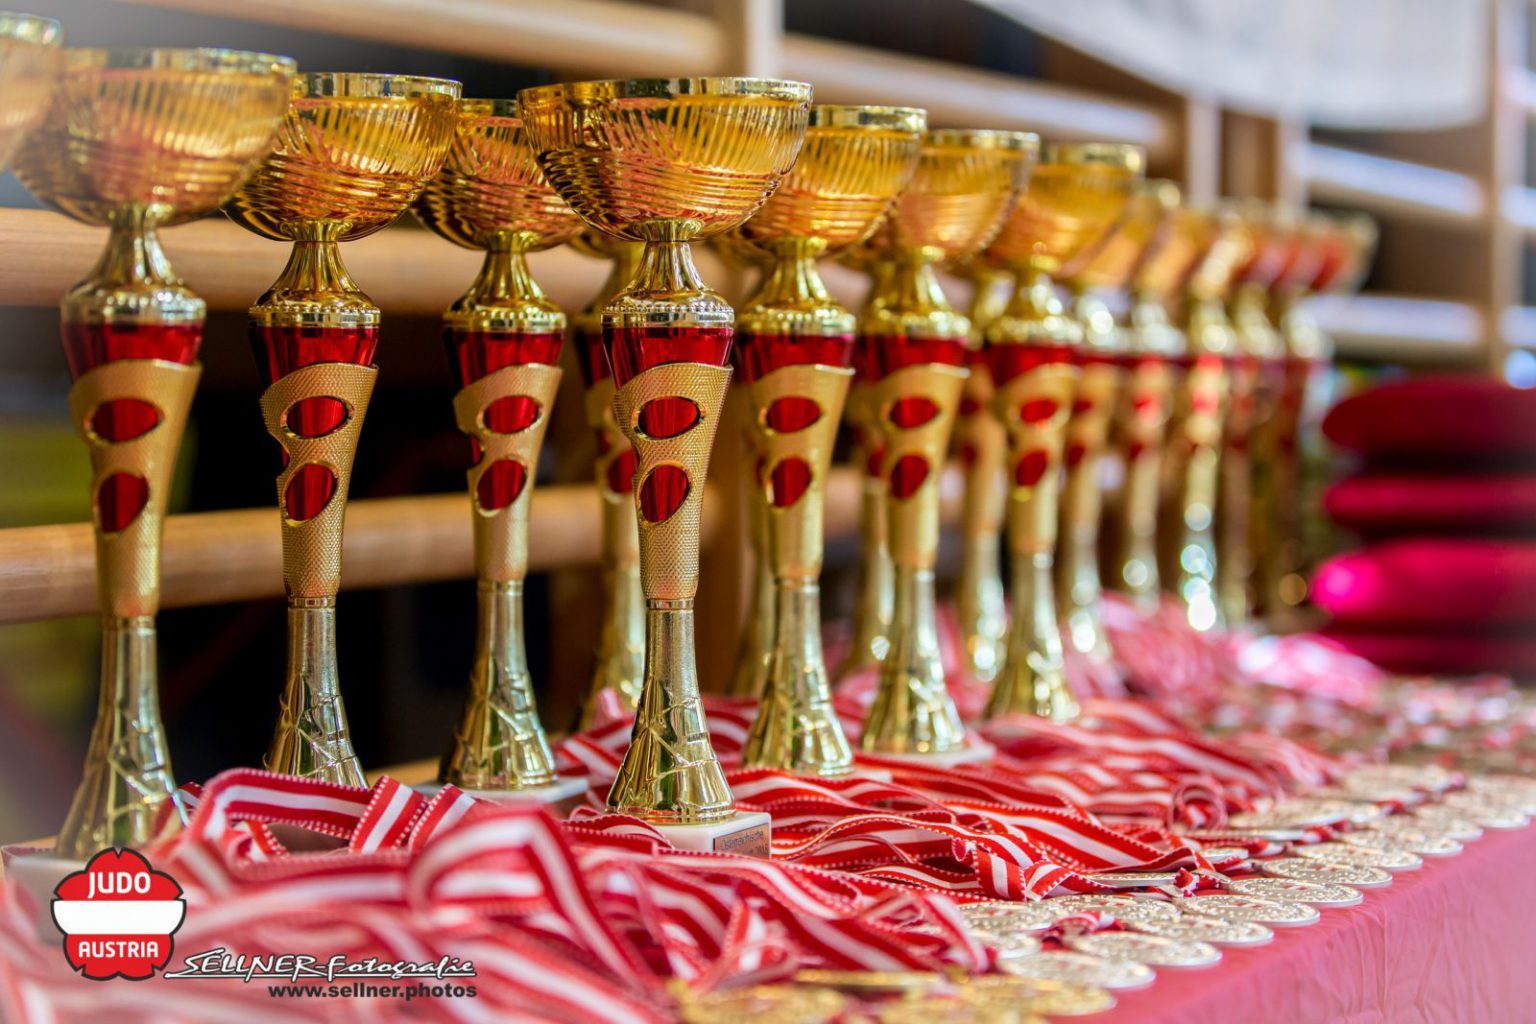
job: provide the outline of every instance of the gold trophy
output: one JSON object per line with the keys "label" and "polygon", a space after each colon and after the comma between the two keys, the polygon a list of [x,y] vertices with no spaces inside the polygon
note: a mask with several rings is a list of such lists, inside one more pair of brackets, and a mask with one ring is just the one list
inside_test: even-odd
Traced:
{"label": "gold trophy", "polygon": [[[1103,502],[1101,466],[1115,412],[1126,382],[1126,338],[1100,293],[1124,288],[1146,239],[1143,223],[1131,223],[1101,237],[1079,267],[1068,269],[1062,276],[1075,292],[1074,315],[1084,329],[1078,352],[1081,375],[1066,432],[1056,576],[1057,599],[1064,621],[1066,641],[1081,655],[1105,669],[1112,670],[1112,655],[1101,616],[1102,583],[1098,555]],[[1057,159],[1071,160],[1096,182],[1098,190],[1120,220],[1145,168],[1144,150],[1129,145],[1090,143],[1061,148]]]}
{"label": "gold trophy", "polygon": [[1165,452],[1163,508],[1159,517],[1160,572],[1165,586],[1173,591],[1191,628],[1203,632],[1226,625],[1217,590],[1218,568],[1216,524],[1224,414],[1228,403],[1227,362],[1236,354],[1238,341],[1223,307],[1223,298],[1235,268],[1246,258],[1247,240],[1236,214],[1225,208],[1182,211],[1176,226],[1198,255],[1185,283],[1185,330],[1187,342],[1183,380],[1177,392]]}
{"label": "gold trophy", "polygon": [[1374,222],[1363,213],[1339,217],[1311,213],[1302,220],[1296,232],[1291,263],[1271,289],[1271,304],[1284,346],[1283,373],[1266,449],[1270,500],[1264,521],[1265,541],[1254,548],[1258,558],[1260,611],[1268,617],[1282,616],[1306,600],[1307,586],[1304,565],[1303,508],[1308,506],[1302,462],[1304,424],[1315,421],[1333,350],[1332,342],[1312,317],[1305,300],[1315,293],[1354,291],[1368,269],[1378,233]]}
{"label": "gold trophy", "polygon": [[[160,541],[177,455],[198,378],[206,304],[172,271],[156,231],[215,211],[269,149],[283,113],[295,66],[288,58],[222,50],[64,50],[62,71],[48,114],[20,159],[17,174],[40,199],[79,221],[109,228],[106,248],[93,270],[61,302],[62,336],[74,382],[69,401],[77,430],[89,448],[103,642],[100,701],[80,786],[56,842],[57,856],[82,861],[105,847],[138,847],[181,821],[158,704],[155,614],[158,610]],[[57,66],[54,24],[0,15],[0,95],[6,108],[6,156],[46,104]]]}
{"label": "gold trophy", "polygon": [[967,672],[978,682],[991,683],[1000,671],[1005,656],[1008,621],[1004,587],[1001,577],[1000,536],[1006,513],[1006,488],[1004,477],[1007,443],[1006,431],[992,412],[993,383],[981,349],[985,329],[1002,314],[1014,290],[1012,273],[975,256],[953,270],[970,281],[974,289],[968,315],[971,326],[970,349],[970,375],[963,391],[952,443],[965,471],[961,518],[961,568],[954,595],[954,605]]}
{"label": "gold trophy", "polygon": [[862,749],[884,755],[913,756],[938,764],[984,759],[992,753],[986,744],[968,745],[941,665],[934,598],[934,569],[939,535],[939,481],[968,371],[969,321],[948,304],[934,273],[936,263],[967,259],[983,249],[1001,227],[1027,179],[1039,146],[1037,136],[1014,132],[944,130],[926,134],[915,177],[894,203],[887,223],[894,269],[890,282],[866,313],[859,328],[862,368],[871,382],[870,413],[883,442],[882,460],[889,547],[895,570],[894,598],[889,650],[880,666],[878,688],[861,736]]}
{"label": "gold trophy", "polygon": [[[845,416],[853,437],[852,462],[861,479],[857,592],[849,651],[836,673],[840,679],[879,665],[888,651],[894,580],[894,572],[886,536],[885,485],[879,468],[884,446],[876,425],[872,398],[875,385],[861,361],[861,346],[856,342],[853,359],[855,374],[845,402]],[[870,238],[844,252],[838,261],[869,276],[870,285],[856,318],[856,326],[867,321],[869,312],[880,302],[893,275],[893,264],[883,256],[889,248],[883,223]]]}
{"label": "gold trophy", "polygon": [[586,227],[571,242],[576,250],[611,262],[610,272],[596,296],[571,319],[572,334],[584,376],[586,420],[598,439],[593,475],[601,503],[601,616],[593,676],[577,727],[583,730],[592,727],[601,701],[612,698],[620,709],[632,712],[638,703],[643,679],[645,610],[640,578],[638,531],[632,488],[636,464],[634,449],[616,421],[613,408],[615,389],[603,346],[602,310],[636,274],[643,245]]}
{"label": "gold trophy", "polygon": [[1129,376],[1122,401],[1117,406],[1115,431],[1124,467],[1124,482],[1112,536],[1110,569],[1105,574],[1110,586],[1130,597],[1143,612],[1156,611],[1161,587],[1157,555],[1157,530],[1166,433],[1188,341],[1171,319],[1168,305],[1189,272],[1196,254],[1187,236],[1176,230],[1181,212],[1179,187],[1166,180],[1147,181],[1133,200],[1130,218],[1149,232],[1131,278],[1132,307],[1129,316]]}
{"label": "gold trophy", "polygon": [[743,765],[822,775],[844,775],[852,766],[852,753],[831,705],[829,679],[822,655],[819,577],[822,564],[824,487],[852,370],[855,318],[828,295],[814,263],[868,235],[914,172],[926,114],[915,109],[854,106],[812,106],[804,145],[795,167],[764,206],[732,235],[774,258],[762,284],[739,314],[734,359],[748,396],[755,456],[756,512],[766,526],[766,559],[773,578],[772,604],[763,610],[772,626],[769,663],[758,710],[743,753]]}
{"label": "gold trophy", "polygon": [[453,139],[459,84],[451,81],[393,75],[310,72],[297,78],[276,148],[224,209],[231,219],[263,237],[293,243],[289,261],[276,282],[249,311],[249,332],[264,385],[261,407],[266,427],[284,450],[284,468],[277,478],[285,585],[288,601],[288,667],[276,733],[264,764],[275,772],[362,786],[364,779],[348,735],[335,654],[335,603],[340,584],[344,512],[353,457],[374,383],[380,311],[352,280],[341,260],[339,243],[372,234],[399,217],[439,169]]}
{"label": "gold trophy", "polygon": [[527,661],[523,625],[523,590],[528,560],[528,517],[539,454],[561,378],[558,364],[565,337],[566,317],[544,294],[529,273],[525,254],[565,243],[580,229],[580,219],[548,186],[527,142],[513,100],[466,99],[459,102],[456,136],[442,169],[417,198],[414,212],[423,223],[449,241],[486,252],[478,277],[444,315],[444,335],[451,366],[462,388],[453,401],[457,424],[470,437],[475,464],[468,470],[478,594],[478,630],[466,704],[438,780],[492,799],[556,803],[580,796],[587,789],[582,779],[559,779],[539,715]]}
{"label": "gold trophy", "polygon": [[1052,577],[1058,530],[1058,493],[1066,430],[1081,374],[1074,358],[1084,336],[1081,323],[1065,311],[1051,278],[1078,259],[1115,224],[1123,211],[1132,174],[1117,146],[1102,150],[1110,159],[1100,160],[1096,146],[1047,146],[1023,196],[987,253],[987,258],[1013,270],[1017,283],[1012,300],[985,333],[985,354],[996,390],[992,408],[1007,430],[1008,535],[1011,569],[1012,616],[1004,667],[994,683],[987,709],[988,716],[1023,712],[1062,721],[1076,716],[1078,706],[1064,678],[1062,641]]}
{"label": "gold trophy", "polygon": [[634,446],[638,461],[635,489],[639,527],[642,587],[647,605],[645,675],[631,740],[607,799],[609,810],[642,818],[680,847],[768,855],[769,816],[737,811],[707,732],[695,662],[693,606],[699,574],[700,510],[710,454],[728,388],[734,313],[700,278],[691,258],[690,241],[724,233],[751,216],[794,164],[805,134],[811,90],[806,84],[746,78],[694,78],[566,83],[520,92],[519,111],[549,182],[589,224],[615,237],[647,243],[635,278],[604,308],[604,345],[617,390],[614,402],[617,421]]}
{"label": "gold trophy", "polygon": [[1291,239],[1295,232],[1295,217],[1279,206],[1253,200],[1236,205],[1237,219],[1244,237],[1246,257],[1235,266],[1227,287],[1229,316],[1238,347],[1228,360],[1228,406],[1224,424],[1217,508],[1217,592],[1225,622],[1230,628],[1247,624],[1254,603],[1255,551],[1251,534],[1262,521],[1269,497],[1268,460],[1263,443],[1274,412],[1283,373],[1284,343],[1268,315],[1268,294],[1285,270],[1291,255]]}

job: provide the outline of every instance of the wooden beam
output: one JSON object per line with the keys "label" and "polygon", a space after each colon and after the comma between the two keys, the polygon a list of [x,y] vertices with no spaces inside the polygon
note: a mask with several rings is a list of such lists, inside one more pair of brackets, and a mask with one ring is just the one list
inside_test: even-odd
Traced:
{"label": "wooden beam", "polygon": [[1314,142],[1297,142],[1292,160],[1308,186],[1311,200],[1358,206],[1379,215],[1461,228],[1478,228],[1489,200],[1480,182],[1471,175]]}
{"label": "wooden beam", "polygon": [[1421,365],[1458,366],[1478,361],[1485,330],[1484,318],[1478,306],[1468,303],[1381,294],[1364,294],[1352,296],[1320,296],[1309,303],[1322,328],[1334,338],[1340,356],[1345,358]]}

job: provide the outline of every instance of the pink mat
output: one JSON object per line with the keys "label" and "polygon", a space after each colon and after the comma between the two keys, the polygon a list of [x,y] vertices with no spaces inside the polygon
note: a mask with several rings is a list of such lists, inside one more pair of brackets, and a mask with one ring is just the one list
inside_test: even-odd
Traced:
{"label": "pink mat", "polygon": [[1421,871],[1395,874],[1391,887],[1367,891],[1365,903],[1351,909],[1323,910],[1321,922],[1301,929],[1278,929],[1274,943],[1254,949],[1226,949],[1222,964],[1199,971],[1158,970],[1158,980],[1148,989],[1121,995],[1117,1009],[1092,1019],[1108,1024],[1515,1024],[1536,1019],[1536,826],[1515,832],[1489,832],[1454,859],[1429,860]]}

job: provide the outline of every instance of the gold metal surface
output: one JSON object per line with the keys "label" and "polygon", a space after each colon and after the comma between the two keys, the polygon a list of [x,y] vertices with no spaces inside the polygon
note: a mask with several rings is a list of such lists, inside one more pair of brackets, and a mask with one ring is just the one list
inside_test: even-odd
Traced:
{"label": "gold metal surface", "polygon": [[1089,362],[1082,366],[1076,396],[1064,438],[1068,455],[1060,510],[1062,534],[1058,548],[1057,597],[1069,641],[1078,652],[1103,665],[1113,660],[1100,611],[1102,592],[1098,555],[1103,497],[1099,474],[1101,457],[1107,447],[1111,422],[1125,376],[1124,368],[1108,362]]}
{"label": "gold metal surface", "polygon": [[[638,512],[642,590],[647,601],[645,674],[632,737],[607,800],[609,809],[661,823],[692,824],[723,820],[733,814],[733,801],[711,744],[704,717],[695,662],[693,604],[698,582],[699,532],[703,485],[731,374],[728,368],[697,363],[669,363],[641,372],[617,390],[614,402],[616,419],[635,449],[638,459],[635,501],[638,509],[641,484],[658,465],[676,466],[686,472],[690,490],[681,505],[664,521],[652,523]],[[684,433],[665,439],[648,436],[640,427],[639,412],[649,401],[676,396],[694,403],[700,418]]]}
{"label": "gold metal surface", "polygon": [[7,168],[23,141],[45,115],[59,73],[62,35],[58,21],[29,14],[0,12],[0,168]]}
{"label": "gold metal surface", "polygon": [[[1000,573],[1000,537],[1007,502],[1003,471],[1007,449],[1006,431],[990,410],[994,391],[990,370],[982,363],[973,363],[964,391],[952,443],[965,468],[961,518],[961,568],[953,598],[968,671],[979,682],[990,683],[1000,670],[1005,656],[1008,621],[1004,587]],[[974,291],[968,315],[973,349],[982,346],[985,329],[1001,315],[1013,293],[1013,276],[974,256],[954,270],[971,281]]]}
{"label": "gold metal surface", "polygon": [[567,83],[524,90],[518,96],[520,114],[550,183],[588,223],[616,237],[648,243],[635,278],[604,309],[604,323],[612,326],[725,325],[734,322],[731,306],[698,276],[687,242],[725,232],[751,215],[765,201],[792,166],[803,142],[811,90],[805,83],[741,78],[697,78]]}
{"label": "gold metal surface", "polygon": [[460,99],[456,133],[440,172],[424,188],[413,206],[417,218],[438,234],[466,248],[485,250],[487,258],[470,290],[449,308],[444,322],[453,329],[551,333],[564,330],[565,318],[557,306],[546,298],[527,270],[525,255],[569,241],[582,226],[574,211],[549,187],[528,143],[513,100]]}
{"label": "gold metal surface", "polygon": [[[1053,554],[1057,537],[1057,501],[1064,436],[1080,372],[1075,366],[1060,362],[1043,365],[1017,376],[995,391],[992,408],[1009,435],[1008,536],[1011,566],[1012,616],[1004,665],[993,685],[986,712],[988,717],[1012,713],[1027,713],[1062,721],[1076,716],[1078,708],[1064,677],[1064,655],[1052,581]],[[1013,469],[1026,459],[1043,459],[1040,475],[1032,481],[1023,480]],[[1050,415],[1023,415],[1026,408],[1050,408]]]}
{"label": "gold metal surface", "polygon": [[[468,472],[473,521],[479,613],[475,652],[466,701],[453,746],[442,765],[440,781],[469,789],[513,790],[548,784],[554,777],[553,758],[538,715],[526,655],[523,627],[523,586],[528,560],[528,518],[539,455],[562,373],[559,368],[541,364],[505,366],[461,389],[454,401],[456,424],[480,444],[481,458]],[[488,509],[480,505],[478,483],[484,471],[501,459],[524,465],[528,477],[516,499],[501,509]],[[523,396],[536,402],[538,411],[532,422],[513,435],[495,432],[484,425],[485,413],[492,403],[507,396]]]}
{"label": "gold metal surface", "polygon": [[[788,365],[747,385],[756,414],[755,447],[762,461],[764,492],[760,504],[766,516],[767,555],[774,580],[771,654],[759,709],[743,752],[743,764],[823,775],[841,775],[852,767],[852,754],[832,706],[828,675],[822,654],[818,583],[822,565],[824,491],[851,369],[814,365]],[[767,424],[767,412],[776,400],[791,396],[815,402],[820,415],[804,429],[780,433]],[[772,501],[771,484],[773,469],[788,458],[802,461],[811,473],[807,487],[792,504],[784,506]]]}
{"label": "gold metal surface", "polygon": [[[155,617],[159,603],[159,547],[171,477],[201,368],[151,360],[121,360],[104,364],[81,376],[69,393],[72,417],[92,456],[92,495],[115,473],[127,473],[147,482],[147,501],[134,519],[119,532],[96,531],[98,580],[104,632],[98,711],[80,782],[55,848],[60,856],[84,858],[109,845],[137,846],[151,840],[162,827],[179,822],[181,807],[166,807],[175,789],[158,701]],[[148,432],[126,442],[108,442],[90,428],[97,409],[123,397],[151,403],[159,420]]]}
{"label": "gold metal surface", "polygon": [[287,113],[273,151],[224,209],[231,219],[261,236],[295,243],[288,264],[278,279],[251,309],[252,322],[268,326],[356,327],[378,323],[378,309],[347,275],[337,243],[370,235],[399,217],[440,169],[454,139],[459,83],[446,80],[395,75],[309,72],[294,81]]}

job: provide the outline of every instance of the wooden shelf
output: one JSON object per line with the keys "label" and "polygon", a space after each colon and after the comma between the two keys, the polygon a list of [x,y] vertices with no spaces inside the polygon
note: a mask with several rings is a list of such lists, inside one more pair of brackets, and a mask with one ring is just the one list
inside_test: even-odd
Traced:
{"label": "wooden shelf", "polygon": [[1486,212],[1487,198],[1479,180],[1467,174],[1314,142],[1304,142],[1291,155],[1307,184],[1313,201],[1357,206],[1382,216],[1455,227],[1477,228]]}
{"label": "wooden shelf", "polygon": [[1467,303],[1382,294],[1365,294],[1353,296],[1322,296],[1312,300],[1310,306],[1323,329],[1334,338],[1339,356],[1347,358],[1423,364],[1462,364],[1478,359],[1486,329],[1481,311]]}

